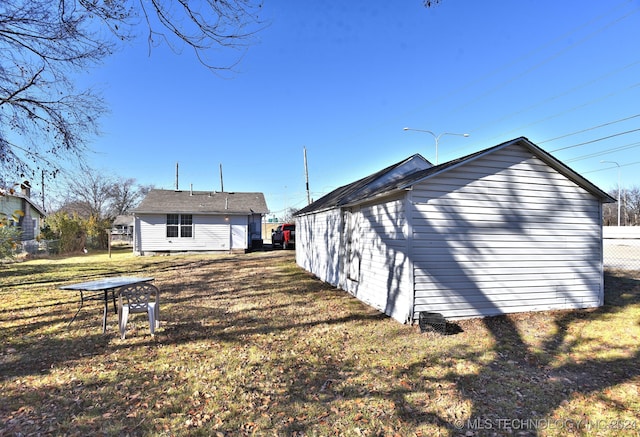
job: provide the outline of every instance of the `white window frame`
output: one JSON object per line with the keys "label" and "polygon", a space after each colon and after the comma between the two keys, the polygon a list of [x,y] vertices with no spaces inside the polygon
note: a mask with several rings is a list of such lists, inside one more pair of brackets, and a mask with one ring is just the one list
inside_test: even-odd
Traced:
{"label": "white window frame", "polygon": [[[193,221],[193,214],[167,214],[166,219],[166,238],[194,238]],[[173,228],[175,227],[177,231],[175,235],[170,236],[169,231],[170,227]],[[169,223],[170,221],[170,216],[177,217],[177,221]],[[188,228],[190,232],[185,232]],[[185,233],[191,235],[184,235]]]}

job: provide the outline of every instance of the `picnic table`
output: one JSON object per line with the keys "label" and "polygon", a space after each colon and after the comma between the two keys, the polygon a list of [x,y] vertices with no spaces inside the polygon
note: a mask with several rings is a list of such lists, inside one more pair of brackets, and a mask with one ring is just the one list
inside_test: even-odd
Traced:
{"label": "picnic table", "polygon": [[109,302],[109,296],[110,294],[114,307],[114,312],[117,313],[117,303],[116,305],[117,290],[122,287],[134,284],[154,281],[154,277],[135,277],[122,276],[118,277],[113,277],[62,286],[58,289],[79,291],[80,295],[80,306],[69,323],[69,325],[74,321],[82,308],[85,301],[92,300],[104,300],[103,321],[103,333],[106,332],[107,317]]}

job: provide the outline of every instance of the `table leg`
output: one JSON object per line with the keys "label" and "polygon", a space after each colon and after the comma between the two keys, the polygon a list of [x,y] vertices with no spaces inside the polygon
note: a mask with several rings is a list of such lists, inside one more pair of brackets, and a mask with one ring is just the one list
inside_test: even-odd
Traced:
{"label": "table leg", "polygon": [[107,318],[109,301],[108,295],[109,291],[107,288],[104,292],[104,301],[103,322],[103,334],[106,333]]}
{"label": "table leg", "polygon": [[114,313],[118,314],[118,310],[116,300],[116,291],[119,289],[112,289],[111,292],[112,292],[112,296],[114,309]]}
{"label": "table leg", "polygon": [[76,312],[73,317],[68,324],[68,328],[71,324],[76,318],[83,306],[84,301],[83,297],[83,293],[81,289],[80,294],[81,299],[80,304],[78,309]]}

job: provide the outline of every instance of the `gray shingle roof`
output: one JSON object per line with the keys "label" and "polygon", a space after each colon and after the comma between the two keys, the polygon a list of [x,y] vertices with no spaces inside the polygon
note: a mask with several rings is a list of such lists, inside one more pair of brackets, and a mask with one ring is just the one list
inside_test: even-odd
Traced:
{"label": "gray shingle roof", "polygon": [[331,208],[360,200],[369,198],[382,191],[389,185],[393,185],[404,179],[407,174],[412,174],[417,171],[431,168],[432,164],[419,154],[416,154],[408,158],[352,183],[338,188],[307,206],[298,211],[293,215],[300,215],[308,212]]}
{"label": "gray shingle roof", "polygon": [[114,226],[132,226],[134,222],[134,217],[130,215],[118,215],[115,219],[113,223]]}
{"label": "gray shingle roof", "polygon": [[147,213],[162,213],[217,214],[246,215],[255,214],[265,214],[269,212],[263,193],[253,192],[220,192],[198,191],[182,191],[153,189],[149,192],[137,208],[132,211],[136,214]]}
{"label": "gray shingle roof", "polygon": [[439,165],[413,171],[405,174],[400,178],[395,178],[373,186],[372,182],[381,180],[383,176],[404,162],[398,163],[357,181],[339,188],[331,192],[297,212],[295,216],[331,208],[353,204],[371,199],[377,196],[406,189],[426,179],[459,166],[500,149],[517,144],[526,147],[534,154],[548,165],[592,194],[603,202],[616,202],[613,198],[585,178],[539,147],[523,136]]}

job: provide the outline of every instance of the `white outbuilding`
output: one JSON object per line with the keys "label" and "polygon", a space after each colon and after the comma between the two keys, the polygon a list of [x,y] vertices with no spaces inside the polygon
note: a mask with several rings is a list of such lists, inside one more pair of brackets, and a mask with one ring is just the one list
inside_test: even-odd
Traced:
{"label": "white outbuilding", "polygon": [[167,190],[153,189],[147,194],[138,207],[133,210],[133,252],[138,255],[146,255],[162,253],[234,251],[246,251],[262,245],[261,221],[263,216],[268,212],[264,194],[256,192],[224,192]]}
{"label": "white outbuilding", "polygon": [[421,312],[438,313],[449,319],[490,316],[516,312],[597,307],[603,304],[602,204],[616,200],[523,136],[435,167],[418,154],[369,176],[334,190],[296,213],[296,263],[324,281],[347,291],[359,299],[401,322],[414,323]]}

